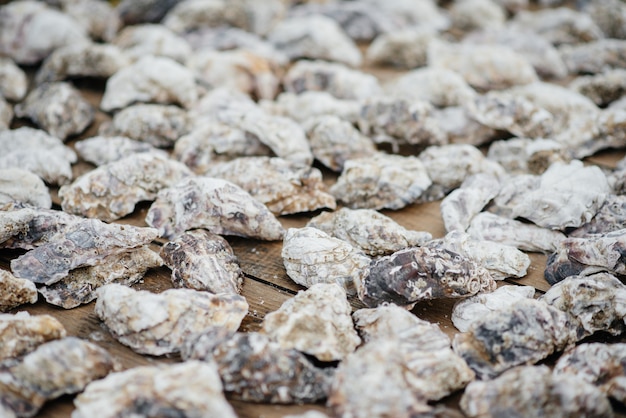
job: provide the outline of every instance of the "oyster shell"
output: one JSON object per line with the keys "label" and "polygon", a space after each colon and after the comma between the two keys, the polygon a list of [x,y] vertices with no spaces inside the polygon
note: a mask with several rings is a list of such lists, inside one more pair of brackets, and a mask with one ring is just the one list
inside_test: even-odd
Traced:
{"label": "oyster shell", "polygon": [[106,112],[112,111],[123,108],[135,102],[152,102],[164,104],[178,104],[189,109],[197,100],[198,94],[193,74],[190,70],[173,60],[165,57],[145,56],[134,63],[121,69],[108,79],[103,96],[100,103],[100,108]]}
{"label": "oyster shell", "polygon": [[65,141],[69,136],[83,132],[94,121],[95,110],[82,96],[80,92],[70,84],[65,82],[43,83],[31,91],[22,102],[14,107],[16,117],[26,117],[30,119],[37,125],[52,135]]}
{"label": "oyster shell", "polygon": [[506,20],[506,11],[497,1],[491,0],[464,0],[459,2],[455,2],[450,8],[450,16],[453,28],[466,32],[490,28],[499,28],[503,26]]}
{"label": "oyster shell", "polygon": [[149,154],[156,154],[166,158],[169,156],[167,152],[156,148],[148,143],[136,140],[123,136],[95,136],[77,142],[73,145],[76,151],[82,159],[98,166],[117,161],[132,154],[146,153]]}
{"label": "oyster shell", "polygon": [[609,108],[595,115],[589,115],[586,120],[582,120],[577,123],[572,124],[568,129],[560,133],[556,138],[569,152],[571,157],[581,159],[594,154],[598,151],[610,148],[615,148],[623,146],[626,142],[625,127],[626,129],[626,110],[617,108]]}
{"label": "oyster shell", "polygon": [[114,367],[114,359],[106,350],[94,344],[75,337],[68,337],[63,339],[46,343],[40,346],[19,361],[8,365],[0,373],[0,403],[6,405],[21,417],[30,417],[35,416],[45,402],[65,394],[72,394],[82,391],[85,386],[92,381],[106,376]]}
{"label": "oyster shell", "polygon": [[491,293],[478,294],[465,299],[461,300],[454,305],[452,312],[451,319],[455,327],[462,332],[466,332],[470,330],[472,324],[480,320],[484,317],[492,312],[497,312],[502,310],[522,299],[532,299],[535,293],[535,288],[531,286],[505,285],[500,287]]}
{"label": "oyster shell", "polygon": [[511,138],[506,140],[494,141],[489,147],[487,158],[497,162],[510,174],[514,175],[519,174],[541,174],[555,162],[567,163],[570,159],[567,155],[567,151],[564,145],[552,139],[548,139],[538,138],[534,139],[526,138]]}
{"label": "oyster shell", "polygon": [[370,256],[386,255],[405,248],[422,245],[433,238],[429,232],[407,230],[392,219],[372,209],[356,209],[342,208],[335,212],[325,212],[309,220],[306,226],[319,229],[330,235],[345,241],[354,247],[359,249]]}
{"label": "oyster shell", "polygon": [[75,19],[77,23],[83,26],[92,39],[110,42],[123,24],[118,13],[111,4],[97,0],[72,0],[70,1],[61,1],[64,13]]}
{"label": "oyster shell", "polygon": [[500,190],[500,183],[498,179],[490,174],[482,173],[478,173],[470,176],[465,179],[458,189],[454,190],[444,197],[440,204],[440,210],[446,231],[465,231],[469,226],[473,217],[482,211],[482,210],[493,198],[497,196]]}
{"label": "oyster shell", "polygon": [[549,230],[538,226],[507,218],[486,212],[481,212],[473,218],[467,233],[476,239],[483,240],[492,241],[512,246],[524,251],[548,253],[554,251],[558,247],[559,243],[566,238],[564,234],[558,231]]}
{"label": "oyster shell", "polygon": [[0,170],[0,205],[12,202],[18,202],[27,205],[48,209],[51,207],[51,197],[48,189],[42,179],[32,172],[14,167]]}
{"label": "oyster shell", "polygon": [[613,411],[610,403],[603,393],[592,385],[579,378],[567,376],[553,376],[548,366],[520,366],[506,372],[496,379],[488,381],[474,381],[468,385],[459,405],[468,417],[482,417],[489,418],[503,415],[512,416],[554,416],[575,418],[579,416],[598,417],[613,417]]}
{"label": "oyster shell", "polygon": [[209,329],[188,339],[182,352],[182,357],[187,361],[196,359],[216,363],[224,386],[224,390],[230,397],[246,401],[286,404],[299,403],[312,403],[326,398],[334,369],[329,368],[323,369],[315,366],[301,353],[294,349],[285,349],[265,335],[254,332],[244,333],[238,332],[233,334],[222,329]]}
{"label": "oyster shell", "polygon": [[145,291],[136,291],[129,287],[117,284],[108,284],[98,290],[95,312],[108,328],[115,339],[140,354],[163,355],[180,351],[184,340],[191,335],[202,331],[209,327],[222,327],[231,332],[236,331],[248,310],[248,304],[242,296],[225,294],[219,295],[188,289],[170,289],[158,294]]}
{"label": "oyster shell", "polygon": [[561,56],[571,74],[596,74],[607,70],[626,67],[626,61],[624,57],[626,54],[626,40],[610,39],[601,39],[596,41],[578,45],[563,46],[560,50]]}
{"label": "oyster shell", "polygon": [[469,116],[467,109],[460,106],[454,106],[435,110],[434,115],[439,125],[444,131],[447,136],[447,143],[456,144],[466,144],[478,146],[491,142],[496,136],[497,132],[493,129],[481,124]]}
{"label": "oyster shell", "polygon": [[269,210],[277,216],[305,212],[309,212],[322,208],[335,209],[336,205],[335,198],[327,192],[326,187],[322,180],[322,174],[318,169],[280,158],[260,157],[243,157],[227,162],[219,162],[212,165],[204,175],[212,177],[221,178],[239,186],[248,192],[254,198],[267,206]]}
{"label": "oyster shell", "polygon": [[389,16],[398,26],[429,26],[438,30],[444,30],[450,27],[450,23],[448,16],[438,7],[436,2],[432,0],[417,0],[409,2],[402,0],[362,0],[366,5],[378,11],[378,13]]}
{"label": "oyster shell", "polygon": [[574,376],[597,387],[608,396],[615,399],[621,403],[626,403],[626,389],[624,379],[626,372],[624,368],[623,361],[626,356],[626,344],[620,343],[614,344],[592,343],[583,343],[564,353],[558,360],[553,371],[554,377],[566,378],[570,376]]}
{"label": "oyster shell", "polygon": [[378,35],[368,47],[366,54],[366,62],[371,65],[390,65],[397,68],[410,69],[427,65],[427,50],[429,42],[437,37],[437,32],[431,28],[419,26],[390,31]]}
{"label": "oyster shell", "polygon": [[0,131],[0,168],[4,169],[11,168],[19,168],[33,172],[49,184],[66,184],[73,178],[71,164],[77,162],[77,157],[74,151],[68,147],[64,146],[61,140],[48,134],[44,131],[27,127],[23,127],[13,130]]}
{"label": "oyster shell", "polygon": [[23,304],[30,303],[32,304],[37,302],[37,289],[32,281],[21,279],[15,277],[9,272],[4,270],[0,270],[0,312],[6,312]]}
{"label": "oyster shell", "polygon": [[2,96],[8,100],[15,101],[21,100],[26,94],[28,87],[28,81],[25,72],[19,67],[9,57],[2,57],[0,60],[0,96]]}
{"label": "oyster shell", "polygon": [[243,274],[238,261],[231,247],[224,238],[204,230],[200,229],[186,232],[173,241],[168,242],[162,247],[160,254],[164,262],[172,271],[171,279],[175,288],[189,288],[201,291],[203,290],[218,294],[240,294],[243,281]]}
{"label": "oyster shell", "polygon": [[115,9],[120,18],[125,25],[134,25],[147,22],[159,22],[166,15],[168,11],[178,3],[167,0],[121,0],[117,5]]}
{"label": "oyster shell", "polygon": [[376,152],[376,147],[373,141],[358,130],[348,121],[333,115],[330,114],[317,117],[306,122],[308,126],[308,137],[312,152],[316,159],[329,168],[334,171],[342,172],[345,161],[353,159],[373,156]]}
{"label": "oyster shell", "polygon": [[567,233],[569,237],[590,238],[594,234],[604,234],[626,228],[626,195],[609,195],[592,220],[576,229]]}
{"label": "oyster shell", "polygon": [[403,306],[411,307],[420,300],[428,300],[440,298],[454,298],[470,296],[480,292],[489,292],[495,290],[496,283],[487,270],[470,259],[457,253],[441,248],[417,247],[401,250],[372,262],[368,274],[356,283],[359,298],[368,306],[373,307],[378,306],[385,302],[393,303]]}
{"label": "oyster shell", "polygon": [[130,64],[130,60],[120,49],[113,45],[108,44],[86,43],[79,43],[81,44],[70,45],[54,50],[44,61],[39,69],[35,78],[35,82],[39,84],[46,82],[52,82],[64,80],[69,78],[88,77],[102,78],[106,79],[124,67]]}
{"label": "oyster shell", "polygon": [[292,298],[284,302],[279,309],[267,314],[263,320],[260,332],[266,335],[272,340],[278,342],[283,349],[293,348],[325,362],[342,360],[356,349],[361,341],[354,328],[351,316],[351,307],[346,297],[346,289],[335,283],[315,283],[305,291],[301,291]]}
{"label": "oyster shell", "polygon": [[152,251],[149,247],[145,246],[134,250],[110,255],[101,260],[99,265],[78,268],[69,272],[67,276],[52,285],[39,287],[39,291],[48,303],[67,309],[71,309],[90,302],[97,298],[96,290],[105,285],[111,283],[117,283],[129,286],[138,282],[143,278],[147,270],[163,265],[163,261],[156,252]]}
{"label": "oyster shell", "polygon": [[480,90],[505,89],[517,85],[529,84],[538,80],[535,70],[525,57],[508,47],[497,45],[452,44],[441,40],[433,40],[428,46],[428,65],[438,68],[444,68],[458,72],[470,86]]}
{"label": "oyster shell", "polygon": [[225,180],[205,177],[188,177],[170,187],[160,191],[155,201],[150,208],[146,217],[146,223],[158,229],[160,235],[170,239],[189,229],[204,228],[214,233],[226,235],[234,235],[266,240],[278,240],[283,238],[284,230],[280,223],[264,204],[259,202],[238,186]]}
{"label": "oyster shell", "polygon": [[235,418],[236,414],[222,393],[223,388],[215,364],[207,362],[188,361],[179,364],[155,365],[137,367],[121,372],[111,373],[103,379],[91,383],[74,399],[75,411],[71,414],[75,418],[86,418],[96,416],[103,418],[113,418],[124,416],[141,415],[164,416],[168,415],[183,416],[211,416],[227,418]]}
{"label": "oyster shell", "polygon": [[89,38],[84,28],[69,16],[41,2],[28,0],[3,5],[0,9],[0,55],[9,57],[19,64],[28,65],[36,64],[45,58],[55,49],[67,45],[88,42]]}
{"label": "oyster shell", "polygon": [[268,34],[268,40],[275,45],[277,49],[285,53],[290,59],[294,60],[302,58],[327,60],[342,63],[354,67],[360,66],[362,62],[362,55],[355,43],[344,32],[337,22],[323,15],[310,15],[299,17],[290,17],[278,23]]}
{"label": "oyster shell", "polygon": [[614,0],[608,0],[604,1],[591,1],[584,5],[583,11],[589,15],[607,37],[611,38],[626,39],[626,30],[623,25],[626,19],[626,8],[622,2]]}
{"label": "oyster shell", "polygon": [[2,343],[0,346],[0,361],[4,362],[4,360],[22,356],[34,350],[42,344],[49,341],[66,337],[67,333],[62,324],[54,317],[50,315],[31,315],[27,312],[23,311],[16,314],[0,314],[0,340]]}
{"label": "oyster shell", "polygon": [[96,219],[85,219],[68,226],[50,238],[47,242],[11,261],[11,268],[16,277],[25,278],[37,283],[52,284],[64,278],[72,269],[100,264],[102,259],[112,254],[116,254],[148,244],[157,237],[157,231],[152,228],[136,227],[128,225],[108,224]]}
{"label": "oyster shell", "polygon": [[431,180],[422,161],[415,157],[386,154],[379,152],[371,157],[359,158],[346,161],[342,173],[335,184],[330,188],[330,192],[339,200],[350,208],[391,209],[399,209],[416,201],[431,184]]}
{"label": "oyster shell", "polygon": [[366,99],[381,94],[382,90],[376,77],[348,67],[341,64],[322,61],[311,61],[299,60],[286,73],[283,79],[283,84],[286,91],[298,94],[308,91],[323,91],[331,94],[338,99],[353,100]]}
{"label": "oyster shell", "polygon": [[522,298],[513,304],[492,312],[473,322],[467,332],[455,335],[452,346],[455,352],[464,359],[480,379],[490,379],[515,366],[535,363],[564,348],[574,342],[568,315],[542,301]]}
{"label": "oyster shell", "polygon": [[346,121],[352,122],[356,122],[360,111],[361,105],[357,100],[339,99],[325,91],[306,90],[298,94],[287,92],[280,93],[274,101],[265,100],[260,102],[261,108],[271,114],[282,116],[286,116],[300,123],[306,122],[309,118],[313,118],[321,116],[335,116]]}
{"label": "oyster shell", "polygon": [[154,200],[160,190],[170,187],[180,182],[183,178],[194,175],[184,164],[155,154],[140,153],[142,154],[132,154],[120,160],[106,164],[84,174],[75,180],[72,184],[61,187],[58,194],[62,201],[61,205],[65,212],[106,221],[113,221],[133,212],[136,204],[141,201]]}
{"label": "oyster shell", "polygon": [[600,74],[588,76],[582,76],[575,78],[568,87],[589,98],[598,106],[606,106],[613,102],[618,100],[626,94],[626,69],[614,69]]}
{"label": "oyster shell", "polygon": [[191,55],[192,51],[191,47],[184,38],[176,34],[166,27],[158,24],[140,24],[132,26],[128,26],[122,29],[110,43],[120,48],[131,60],[136,61],[145,56],[154,56],[167,57],[184,64]]}
{"label": "oyster shell", "polygon": [[342,240],[330,236],[317,228],[309,227],[303,228],[289,228],[285,234],[281,254],[287,274],[294,282],[306,287],[310,287],[317,283],[335,283],[343,287],[349,295],[354,295],[356,291],[356,283],[360,282],[366,273],[371,260],[359,250]]}
{"label": "oyster shell", "polygon": [[9,129],[14,116],[13,107],[4,99],[0,92],[0,131],[7,130]]}

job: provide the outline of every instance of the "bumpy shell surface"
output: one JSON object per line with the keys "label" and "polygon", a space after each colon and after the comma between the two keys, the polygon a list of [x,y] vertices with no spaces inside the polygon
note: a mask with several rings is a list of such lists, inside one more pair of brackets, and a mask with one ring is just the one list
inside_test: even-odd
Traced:
{"label": "bumpy shell surface", "polygon": [[478,417],[493,418],[501,416],[557,416],[565,418],[573,418],[581,416],[600,418],[613,418],[613,411],[611,405],[605,395],[592,385],[581,379],[569,376],[553,376],[547,366],[521,366],[506,372],[496,379],[488,381],[476,381],[469,384],[461,400],[461,408],[468,417]]}
{"label": "bumpy shell surface", "polygon": [[332,237],[319,229],[311,227],[288,229],[285,235],[281,254],[287,274],[293,281],[305,287],[309,287],[317,283],[336,283],[343,287],[349,295],[356,294],[355,284],[361,281],[367,273],[367,269],[371,260],[361,252],[346,242],[337,238]]}
{"label": "bumpy shell surface", "polygon": [[624,57],[626,53],[626,40],[610,39],[601,39],[596,41],[583,44],[563,47],[560,51],[563,59],[571,74],[597,74],[607,70],[625,67],[626,61]]}
{"label": "bumpy shell surface", "polygon": [[491,312],[502,310],[523,298],[532,298],[536,290],[531,286],[505,285],[497,289],[493,292],[480,294],[462,300],[456,303],[453,309],[451,319],[454,325],[459,331],[464,332],[469,330],[472,323],[480,320]]}
{"label": "bumpy shell surface", "polygon": [[61,2],[64,13],[72,17],[81,25],[85,28],[92,39],[99,40],[107,42],[111,41],[122,24],[119,14],[112,4],[95,0],[77,0],[68,2]]}
{"label": "bumpy shell surface", "polygon": [[447,136],[447,142],[453,144],[466,144],[478,146],[492,141],[496,135],[496,131],[486,126],[481,124],[470,117],[466,108],[458,105],[434,110],[434,116]]}
{"label": "bumpy shell surface", "polygon": [[122,136],[114,136],[110,137],[104,136],[95,136],[74,143],[74,148],[81,158],[97,166],[102,165],[116,161],[128,156],[129,154],[142,153],[158,154],[164,157],[168,156],[167,152],[156,148],[148,143],[132,139]]}
{"label": "bumpy shell surface", "polygon": [[341,175],[330,190],[335,197],[351,208],[387,209],[399,209],[416,201],[432,183],[421,160],[415,157],[378,153],[371,157],[354,159],[346,161]]}
{"label": "bumpy shell surface", "polygon": [[369,46],[366,53],[366,61],[370,64],[377,65],[386,64],[405,69],[410,69],[427,65],[427,53],[428,43],[437,36],[436,32],[427,27],[413,27],[384,33],[377,36]]}
{"label": "bumpy shell surface", "polygon": [[347,300],[345,290],[340,286],[334,283],[317,283],[288,300],[277,310],[266,315],[260,332],[277,342],[284,348],[292,348],[315,357],[321,361],[332,361],[341,360],[354,351],[361,341],[356,332],[350,315],[351,307]]}
{"label": "bumpy shell surface", "polygon": [[490,174],[482,173],[478,173],[467,178],[458,189],[452,191],[441,201],[440,210],[446,231],[459,231],[464,232],[469,226],[474,216],[481,212],[484,207],[500,192],[500,183],[498,179]]}
{"label": "bumpy shell surface", "polygon": [[145,291],[137,291],[119,284],[109,284],[98,289],[95,312],[119,342],[142,354],[161,355],[179,352],[184,340],[194,333],[198,333],[209,327],[222,327],[232,332],[237,330],[243,318],[248,313],[248,305],[244,298],[238,295],[219,295],[188,289],[170,289],[158,294]]}
{"label": "bumpy shell surface", "polygon": [[129,66],[123,68],[109,78],[99,108],[107,112],[123,108],[135,102],[152,102],[164,104],[178,104],[186,108],[191,107],[197,100],[197,91],[193,73],[188,69],[170,58],[162,57],[146,56]]}
{"label": "bumpy shell surface", "polygon": [[538,175],[542,173],[556,161],[566,163],[569,159],[564,145],[552,139],[548,139],[538,138],[534,139],[526,138],[509,138],[511,139],[496,141],[490,144],[487,156],[488,158],[497,162],[510,174],[533,174]]}
{"label": "bumpy shell surface", "polygon": [[452,26],[458,30],[467,31],[479,30],[489,28],[498,28],[503,26],[506,20],[506,13],[504,8],[497,1],[487,0],[465,0],[460,2],[455,2],[450,8],[450,15],[452,22]]}
{"label": "bumpy shell surface", "polygon": [[204,175],[212,177],[221,178],[236,184],[249,193],[254,198],[267,206],[269,210],[277,216],[312,211],[323,208],[335,209],[336,205],[335,199],[328,191],[322,180],[322,174],[317,168],[280,158],[260,157],[248,157],[244,158],[238,158],[232,161],[213,164]]}
{"label": "bumpy shell surface", "polygon": [[184,164],[155,154],[140,153],[131,155],[122,159],[99,167],[82,175],[71,184],[62,187],[58,194],[62,201],[61,204],[64,211],[78,215],[109,221],[115,220],[133,212],[136,204],[141,201],[147,201],[154,200],[160,190],[170,187],[187,177],[194,175]]}
{"label": "bumpy shell surface", "polygon": [[569,8],[561,7],[557,8],[550,8],[534,11],[520,11],[511,22],[511,26],[526,29],[538,34],[554,45],[586,43],[603,38],[604,36],[601,30],[589,15]]}
{"label": "bumpy shell surface", "polygon": [[33,282],[25,279],[19,279],[15,277],[9,272],[4,270],[0,270],[0,312],[5,312],[26,303],[36,303],[37,299],[37,290]]}
{"label": "bumpy shell surface", "polygon": [[42,179],[34,173],[15,167],[14,168],[0,169],[0,205],[12,202],[16,202],[46,209],[51,208],[51,197],[48,189]]}
{"label": "bumpy shell surface", "polygon": [[335,212],[325,212],[311,219],[306,226],[319,229],[331,236],[344,240],[356,248],[360,249],[366,254],[370,256],[385,255],[409,247],[421,245],[432,239],[432,235],[426,232],[409,230],[403,227],[390,218],[372,209],[356,209],[342,208]]}
{"label": "bumpy shell surface", "polygon": [[37,125],[52,135],[64,140],[69,136],[83,132],[94,121],[95,110],[82,96],[78,90],[70,84],[65,82],[43,83],[31,91],[22,102],[15,106],[15,115],[19,117],[28,117]]}
{"label": "bumpy shell surface", "polygon": [[532,364],[547,357],[554,352],[563,349],[569,344],[574,343],[568,316],[562,311],[543,302],[532,299],[521,299],[513,304],[492,312],[473,322],[467,332],[455,335],[453,342],[453,350],[463,358],[481,379],[493,378],[512,367],[524,364]]}
{"label": "bumpy shell surface", "polygon": [[117,283],[129,286],[138,282],[142,279],[148,269],[162,266],[163,262],[159,255],[146,246],[137,249],[105,257],[98,265],[74,269],[65,277],[58,282],[48,286],[41,286],[38,290],[49,304],[69,309],[91,302],[97,298],[96,290],[105,285],[111,283]]}
{"label": "bumpy shell surface", "polygon": [[385,302],[389,302],[404,306],[410,306],[421,300],[427,300],[439,298],[451,298],[469,296],[482,291],[493,291],[496,287],[495,281],[487,271],[470,259],[459,254],[445,249],[424,247],[417,247],[398,251],[391,255],[383,257],[372,263],[368,274],[357,286],[359,298],[368,306],[377,306]]}
{"label": "bumpy shell surface", "polygon": [[0,341],[2,341],[2,345],[0,345],[0,361],[24,355],[34,350],[40,345],[49,341],[65,337],[67,333],[62,324],[54,317],[50,315],[35,315],[31,316],[28,312],[19,312],[16,314],[0,314]]}
{"label": "bumpy shell surface", "polygon": [[52,136],[41,130],[25,127],[12,130],[0,131],[0,168],[10,168],[14,167],[31,171],[39,176],[49,184],[65,184],[73,178],[71,164],[77,161],[77,157],[74,151],[68,147],[64,146],[60,139]]}
{"label": "bumpy shell surface", "polygon": [[122,50],[134,62],[142,57],[150,55],[168,57],[181,63],[185,62],[192,52],[191,47],[185,39],[179,36],[163,25],[153,24],[141,24],[124,27],[111,42]]}
{"label": "bumpy shell surface", "polygon": [[304,91],[298,94],[291,92],[284,92],[278,95],[274,101],[260,101],[261,108],[271,114],[282,116],[286,116],[298,122],[302,123],[314,117],[331,115],[350,122],[356,122],[361,105],[357,100],[341,99],[337,98],[330,93],[325,91],[311,91]]}
{"label": "bumpy shell surface", "polygon": [[582,94],[590,99],[598,106],[606,106],[615,101],[619,100],[626,92],[626,70],[622,69],[616,69],[614,70],[606,71],[600,74],[588,76],[582,76],[575,79],[569,84],[570,88]]}
{"label": "bumpy shell surface", "polygon": [[160,253],[164,262],[172,271],[172,284],[178,288],[189,288],[201,291],[208,291],[214,293],[239,294],[243,281],[243,274],[237,258],[228,242],[220,236],[211,233],[205,230],[198,229],[184,233],[175,240],[167,243],[163,246]]}
{"label": "bumpy shell surface", "polygon": [[235,418],[236,414],[222,393],[223,388],[215,364],[206,362],[189,361],[178,364],[136,367],[122,372],[111,373],[103,379],[90,383],[81,394],[74,399],[75,410],[72,415],[73,418],[86,418],[97,416],[104,418],[115,418],[123,416],[140,415],[164,416],[171,415],[192,417],[209,416],[228,418]]}
{"label": "bumpy shell surface", "polygon": [[7,405],[21,417],[30,417],[35,415],[47,400],[53,399],[65,394],[72,394],[82,391],[88,383],[106,376],[114,367],[114,359],[106,350],[95,344],[73,337],[69,337],[56,341],[49,342],[40,346],[19,361],[8,366],[0,372],[0,403]]}
{"label": "bumpy shell surface", "polygon": [[609,195],[604,204],[598,211],[591,221],[568,233],[568,237],[589,237],[594,234],[604,234],[626,228],[626,195],[621,194],[619,195]]}
{"label": "bumpy shell surface", "polygon": [[101,260],[109,255],[127,251],[132,248],[140,247],[149,243],[157,237],[158,232],[152,228],[136,227],[128,225],[108,224],[96,219],[85,219],[81,221],[71,224],[60,233],[54,235],[44,244],[11,261],[11,269],[17,277],[30,279],[36,283],[52,284],[60,280],[75,268],[100,264]]}
{"label": "bumpy shell surface", "polygon": [[8,57],[0,58],[0,95],[9,100],[18,101],[24,97],[27,91],[28,83],[26,75],[23,70],[19,67]]}
{"label": "bumpy shell surface", "polygon": [[238,186],[225,180],[206,177],[188,177],[170,188],[164,189],[159,193],[156,200],[150,208],[146,217],[146,223],[158,229],[161,236],[171,238],[187,230],[197,228],[203,228],[217,234],[235,235],[265,240],[278,240],[283,237],[284,229],[280,223],[264,204],[259,202]]}
{"label": "bumpy shell surface", "polygon": [[233,334],[216,329],[205,332],[189,339],[186,343],[182,355],[184,360],[195,359],[217,363],[220,376],[224,385],[224,391],[234,398],[246,401],[286,404],[297,403],[310,403],[326,399],[334,369],[322,369],[315,366],[301,353],[294,349],[285,349],[262,334],[253,332]]}

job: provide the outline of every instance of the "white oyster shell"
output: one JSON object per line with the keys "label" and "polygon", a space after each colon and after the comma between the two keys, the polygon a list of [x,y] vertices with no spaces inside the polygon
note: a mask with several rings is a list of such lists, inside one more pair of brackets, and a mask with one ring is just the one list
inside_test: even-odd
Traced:
{"label": "white oyster shell", "polygon": [[11,358],[20,357],[36,349],[37,347],[46,342],[66,337],[67,333],[63,325],[54,317],[50,315],[31,315],[25,311],[14,314],[4,314],[0,313],[0,341],[2,341],[2,345],[0,345],[0,360],[4,361]]}
{"label": "white oyster shell", "polygon": [[98,166],[113,162],[129,156],[130,154],[141,153],[157,154],[163,157],[169,157],[166,151],[158,149],[146,142],[136,140],[123,136],[95,136],[77,142],[73,145],[76,151],[82,159]]}
{"label": "white oyster shell", "polygon": [[12,168],[0,169],[0,205],[10,202],[17,202],[48,209],[52,206],[50,192],[41,178],[32,172],[15,167]]}
{"label": "white oyster shell", "polygon": [[167,57],[184,64],[190,55],[192,51],[190,46],[186,40],[173,32],[165,26],[156,24],[141,24],[124,27],[110,43],[120,48],[131,60],[136,61],[142,57],[152,55],[156,56]]}
{"label": "white oyster shell", "polygon": [[559,161],[564,163],[570,160],[567,156],[565,147],[559,142],[552,139],[548,139],[538,138],[534,139],[528,138],[511,138],[507,140],[493,141],[489,147],[487,158],[498,162],[508,173],[513,175],[520,174],[541,174],[555,162]]}
{"label": "white oyster shell", "polygon": [[9,100],[18,101],[24,97],[27,91],[28,83],[26,75],[23,70],[19,67],[9,57],[2,57],[0,60],[0,95]]}
{"label": "white oyster shell", "polygon": [[432,28],[417,26],[383,33],[376,37],[369,46],[366,53],[366,60],[368,64],[375,65],[383,65],[387,64],[396,67],[410,69],[427,65],[427,52],[428,44],[432,39],[436,38],[437,34]]}
{"label": "white oyster shell", "polygon": [[500,181],[495,177],[486,173],[478,173],[470,176],[465,179],[458,189],[454,190],[444,197],[440,204],[440,210],[446,231],[465,231],[469,226],[473,217],[482,211],[485,206],[500,192]]}
{"label": "white oyster shell", "polygon": [[[26,279],[18,279],[9,272],[4,270],[0,270],[0,312],[5,312],[27,303],[37,303],[37,290],[34,283]],[[3,343],[10,343],[7,341],[3,341]]]}
{"label": "white oyster shell", "polygon": [[265,100],[260,102],[261,108],[271,114],[282,116],[286,116],[298,122],[302,123],[311,118],[322,116],[334,116],[346,121],[353,122],[357,120],[361,105],[357,100],[339,99],[325,91],[320,91],[308,90],[297,94],[290,92],[284,92],[279,94],[274,101]]}

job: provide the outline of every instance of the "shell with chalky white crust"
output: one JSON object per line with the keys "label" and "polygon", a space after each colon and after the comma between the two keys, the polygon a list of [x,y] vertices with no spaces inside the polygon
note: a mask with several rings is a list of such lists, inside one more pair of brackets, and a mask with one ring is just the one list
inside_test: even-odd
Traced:
{"label": "shell with chalky white crust", "polygon": [[500,181],[495,177],[486,173],[478,173],[470,176],[465,179],[458,189],[454,190],[444,197],[440,204],[440,210],[446,231],[459,231],[464,232],[469,226],[473,217],[482,211],[485,206],[500,192]]}
{"label": "shell with chalky white crust", "polygon": [[141,57],[150,55],[167,57],[184,64],[193,51],[186,40],[163,25],[145,23],[124,27],[111,42],[111,43],[119,48],[133,61],[138,61]]}
{"label": "shell with chalky white crust", "polygon": [[132,154],[143,153],[157,154],[163,157],[169,157],[166,151],[158,149],[146,142],[136,140],[123,136],[95,136],[77,142],[73,145],[76,151],[82,159],[98,166],[117,161]]}
{"label": "shell with chalky white crust", "polygon": [[52,205],[50,193],[47,187],[42,179],[32,172],[15,167],[0,170],[0,206],[11,202],[15,202],[40,208],[49,209]]}
{"label": "shell with chalky white crust", "polygon": [[2,345],[0,345],[0,361],[13,358],[20,357],[36,349],[37,347],[46,342],[66,337],[67,333],[64,327],[55,317],[46,314],[42,315],[31,315],[25,311],[14,314],[0,314],[0,341],[2,341]]}
{"label": "shell with chalky white crust", "polygon": [[26,94],[28,87],[28,81],[25,73],[14,61],[7,57],[0,57],[0,96],[3,96],[6,100],[18,101],[22,99]]}
{"label": "shell with chalky white crust", "polygon": [[25,279],[18,279],[9,272],[4,270],[0,270],[0,312],[5,312],[24,304],[37,302],[37,289],[33,282]]}
{"label": "shell with chalky white crust", "polygon": [[542,173],[555,162],[567,163],[570,159],[566,147],[561,143],[553,139],[510,138],[506,140],[501,140],[492,142],[489,147],[487,158],[498,162],[510,175],[525,174],[531,174],[538,175]]}
{"label": "shell with chalky white crust", "polygon": [[274,101],[262,100],[259,104],[262,109],[271,114],[279,116],[286,116],[302,124],[310,130],[308,119],[314,120],[318,117],[331,116],[353,123],[357,120],[361,105],[357,100],[337,98],[330,93],[325,91],[308,90],[298,94],[286,91],[279,94]]}

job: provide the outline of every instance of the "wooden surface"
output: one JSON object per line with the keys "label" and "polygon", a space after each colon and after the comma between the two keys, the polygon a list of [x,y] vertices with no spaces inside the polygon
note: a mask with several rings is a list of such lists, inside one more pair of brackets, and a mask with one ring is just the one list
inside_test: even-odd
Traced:
{"label": "wooden surface", "polygon": [[[245,276],[242,294],[246,297],[250,307],[249,313],[241,324],[241,330],[246,332],[258,330],[265,315],[279,308],[281,304],[303,288],[289,279],[285,272],[280,255],[282,242],[264,242],[239,238],[228,238],[239,260]],[[71,310],[66,310],[49,305],[41,298],[35,305],[23,306],[15,311],[24,310],[34,314],[50,314],[57,318],[66,328],[69,334],[92,341],[107,349],[119,362],[123,369],[153,363],[181,361],[177,356],[159,358],[139,355],[115,341],[94,313],[94,302]],[[445,232],[439,209],[439,201],[425,204],[415,204],[398,211],[382,211],[407,228],[430,232],[435,238],[443,236]],[[323,405],[304,405],[286,406],[266,405],[232,401],[233,406],[240,417],[260,417],[275,418],[312,409],[325,410]],[[455,300],[435,300],[417,304],[412,311],[418,317],[439,324],[442,330],[452,337],[456,331],[450,320],[451,311]],[[530,254],[532,262],[526,277],[519,280],[507,280],[501,284],[518,284],[535,286],[540,296],[549,286],[543,278],[546,256],[541,254]],[[136,288],[159,292],[171,287],[169,270],[164,267],[150,271]],[[69,417],[73,409],[72,396],[65,396],[47,404],[37,416],[58,418]],[[98,106],[103,84],[76,82],[82,91],[94,106]],[[589,159],[589,162],[610,167],[623,156],[623,152],[609,151]],[[145,226],[144,217],[150,204],[142,202],[133,214],[117,222]],[[301,227],[316,213],[310,214],[281,217],[281,221],[285,227]],[[8,269],[9,261],[24,252],[0,250],[0,268]],[[98,111],[96,121],[80,138],[96,135],[98,124],[110,117]],[[80,162],[73,168],[77,175],[93,168],[88,163]],[[443,400],[447,405],[455,407],[460,397],[459,392]],[[397,72],[388,70],[377,73],[380,78],[389,79],[397,76]],[[336,175],[324,171],[326,182],[332,182]],[[357,299],[351,299],[354,310],[364,306]],[[52,189],[53,202],[59,204],[56,190]],[[153,243],[153,249],[158,251],[163,241]],[[16,121],[15,126],[29,123],[25,121]],[[77,138],[69,142],[70,147],[74,142]]]}

